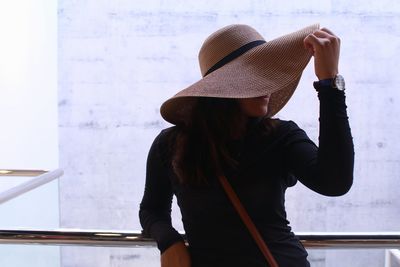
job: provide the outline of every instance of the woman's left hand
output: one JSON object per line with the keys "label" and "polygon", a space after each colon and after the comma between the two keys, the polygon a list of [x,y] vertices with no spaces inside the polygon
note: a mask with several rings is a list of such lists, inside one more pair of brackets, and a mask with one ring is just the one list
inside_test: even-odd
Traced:
{"label": "woman's left hand", "polygon": [[304,44],[305,48],[311,50],[314,57],[315,73],[319,80],[334,78],[337,73],[338,75],[338,66],[340,50],[340,39],[334,34],[329,30],[325,28],[322,28],[309,35],[304,39]]}
{"label": "woman's left hand", "polygon": [[187,248],[183,242],[179,241],[171,246],[161,254],[161,267],[190,267],[191,265],[191,261],[189,252]]}

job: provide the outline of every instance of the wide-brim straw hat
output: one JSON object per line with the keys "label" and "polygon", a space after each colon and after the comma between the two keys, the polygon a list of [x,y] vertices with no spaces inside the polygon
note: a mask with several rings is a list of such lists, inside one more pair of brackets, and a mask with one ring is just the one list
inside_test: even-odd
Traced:
{"label": "wide-brim straw hat", "polygon": [[303,41],[305,37],[318,29],[320,25],[316,24],[266,42],[262,36],[254,29],[247,25],[235,24],[224,27],[213,33],[206,39],[199,52],[199,59],[200,67],[203,78],[175,95],[163,103],[160,109],[162,117],[167,121],[173,124],[178,124],[190,120],[191,111],[199,97],[232,98],[236,99],[257,97],[270,95],[267,117],[271,117],[281,110],[293,94],[300,80],[303,71],[312,57],[312,53],[304,47]]}

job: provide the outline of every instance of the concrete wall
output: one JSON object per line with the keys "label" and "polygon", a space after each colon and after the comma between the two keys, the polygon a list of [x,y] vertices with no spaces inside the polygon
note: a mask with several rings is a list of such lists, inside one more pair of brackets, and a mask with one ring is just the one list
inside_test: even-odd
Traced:
{"label": "concrete wall", "polygon": [[[59,0],[59,95],[60,165],[66,172],[60,186],[61,227],[123,229],[140,229],[138,218],[138,207],[143,191],[146,157],[151,142],[161,129],[168,126],[159,116],[159,106],[167,98],[200,78],[197,60],[197,53],[204,39],[216,29],[231,23],[243,23],[252,25],[268,40],[316,22],[331,29],[342,38],[340,71],[347,80],[347,99],[356,152],[355,183],[349,194],[340,198],[329,198],[318,195],[299,184],[288,192],[287,203],[288,213],[295,231],[399,231],[400,203],[398,198],[400,159],[399,146],[396,139],[400,132],[400,123],[396,117],[400,110],[399,76],[397,72],[400,29],[400,5],[396,0],[374,1],[315,0],[301,1],[161,1],[109,1],[101,0],[67,1]],[[143,250],[88,249],[85,254],[81,248],[62,248],[63,266],[144,266],[158,266],[158,253],[155,249]],[[318,134],[318,102],[312,83],[315,79],[312,62],[306,70],[297,92],[287,106],[277,117],[295,120],[316,142]],[[310,251],[311,266],[382,266],[384,258],[383,251]],[[174,222],[177,228],[181,229],[179,213],[175,207]]]}

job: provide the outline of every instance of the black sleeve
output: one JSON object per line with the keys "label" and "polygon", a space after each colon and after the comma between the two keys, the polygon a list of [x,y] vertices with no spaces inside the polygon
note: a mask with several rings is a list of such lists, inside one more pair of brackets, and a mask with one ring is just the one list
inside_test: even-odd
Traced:
{"label": "black sleeve", "polygon": [[318,95],[320,102],[320,117],[319,148],[311,141],[304,131],[297,126],[294,122],[290,122],[288,134],[285,140],[285,154],[289,170],[307,187],[321,194],[329,196],[339,196],[345,194],[351,187],[353,182],[354,152],[353,141],[346,111],[345,96],[344,92],[336,90],[332,88],[323,88],[319,90]]}
{"label": "black sleeve", "polygon": [[146,180],[143,199],[141,201],[139,214],[140,222],[143,228],[143,235],[154,238],[161,253],[162,253],[173,244],[183,240],[181,236],[173,227],[171,221],[171,209],[173,193],[170,181],[167,174],[167,169],[165,163],[161,158],[159,149],[161,133],[154,141],[150,149],[147,160],[146,176]]}

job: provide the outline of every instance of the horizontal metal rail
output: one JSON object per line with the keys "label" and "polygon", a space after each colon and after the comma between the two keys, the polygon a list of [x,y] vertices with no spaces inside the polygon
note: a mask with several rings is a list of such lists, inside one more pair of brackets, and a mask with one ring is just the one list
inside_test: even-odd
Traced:
{"label": "horizontal metal rail", "polygon": [[[113,231],[70,229],[46,230],[34,230],[30,229],[18,230],[0,230],[0,244],[61,245],[85,246],[124,247],[154,247],[156,244],[154,240],[150,238],[143,237],[139,231]],[[336,232],[332,233],[312,232],[300,232],[296,234],[306,248],[330,249],[400,249],[400,232]]]}
{"label": "horizontal metal rail", "polygon": [[43,170],[33,170],[9,169],[0,169],[0,176],[22,176],[26,177],[33,176],[37,176],[45,173],[49,171]]}

